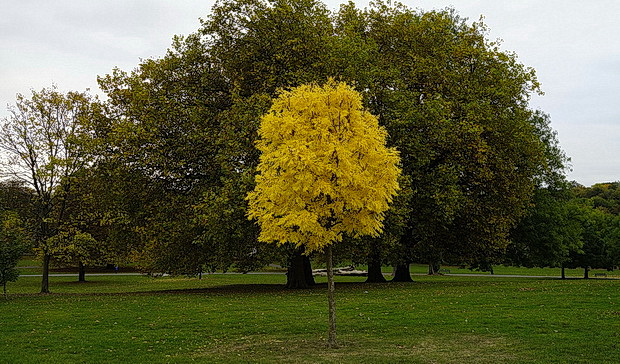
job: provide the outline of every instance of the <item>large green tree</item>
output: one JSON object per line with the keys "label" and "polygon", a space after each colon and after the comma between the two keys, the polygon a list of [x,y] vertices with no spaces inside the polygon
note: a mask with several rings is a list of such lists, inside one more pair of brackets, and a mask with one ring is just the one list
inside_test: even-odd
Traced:
{"label": "large green tree", "polygon": [[567,190],[556,190],[548,187],[536,189],[532,205],[528,208],[526,216],[519,223],[511,235],[511,242],[507,249],[505,262],[515,266],[538,267],[562,267],[562,278],[565,278],[564,269],[571,261],[571,255],[580,251],[583,245],[582,237],[583,229],[579,218],[582,214],[581,209],[571,198],[571,193]]}
{"label": "large green tree", "polygon": [[538,136],[528,105],[530,95],[538,91],[538,84],[533,70],[518,63],[514,54],[501,51],[499,45],[486,39],[487,30],[482,23],[469,24],[452,10],[418,12],[404,6],[377,2],[369,10],[360,11],[349,5],[340,9],[338,22],[342,41],[352,47],[362,48],[369,56],[368,70],[360,74],[360,82],[370,109],[378,115],[390,134],[389,142],[401,152],[404,173],[410,178],[412,187],[410,228],[403,238],[403,244],[415,245],[417,253],[403,259],[424,259],[433,265],[442,260],[476,261],[491,251],[506,247],[508,233],[521,216],[533,190],[535,175],[546,166],[544,143]]}
{"label": "large green tree", "polygon": [[[150,198],[142,204],[147,211],[154,204],[161,213],[149,214],[149,219],[139,218],[136,224],[142,226],[139,236],[143,247],[138,255],[144,257],[143,262],[170,270],[175,267],[165,262],[181,262],[173,250],[195,251],[189,257],[201,257],[209,267],[225,269],[232,264],[248,268],[257,264],[247,259],[248,253],[263,246],[255,244],[256,230],[248,223],[237,220],[246,209],[242,196],[253,187],[253,182],[246,177],[252,175],[258,160],[258,154],[253,144],[258,126],[258,118],[268,109],[277,88],[288,87],[315,80],[325,80],[328,74],[322,46],[330,34],[330,20],[323,4],[312,1],[284,2],[226,1],[216,4],[198,32],[184,38],[176,37],[170,51],[163,58],[145,61],[131,73],[116,70],[111,74],[100,78],[100,84],[110,98],[112,126],[102,126],[108,145],[113,145],[109,157],[118,162],[117,166],[131,174],[140,174]],[[167,221],[177,221],[181,231],[171,236],[171,229],[158,233],[156,227],[165,225]],[[234,206],[241,214],[225,205],[240,201],[242,205]],[[233,227],[239,233],[231,234],[221,226]],[[237,257],[222,256],[230,252],[239,252]],[[265,256],[261,252],[249,255],[255,257]],[[186,212],[175,211],[176,205]]]}
{"label": "large green tree", "polygon": [[599,268],[614,269],[620,262],[620,216],[618,212],[618,182],[596,184],[590,187],[575,185],[573,189],[575,193],[575,201],[580,207],[579,221],[583,230],[582,236],[583,246],[581,250],[571,254],[570,266],[584,268],[584,277],[588,278],[590,268]]}
{"label": "large green tree", "polygon": [[163,58],[145,60],[131,73],[115,69],[111,74],[99,78],[100,85],[109,97],[109,122],[96,126],[104,157],[97,166],[99,179],[113,178],[114,188],[104,194],[109,205],[104,207],[109,212],[102,214],[107,225],[118,227],[126,246],[131,250],[131,255],[145,270],[182,273],[199,272],[204,264],[204,256],[195,242],[200,230],[195,221],[193,207],[200,199],[205,188],[219,183],[222,176],[222,170],[219,140],[222,113],[232,105],[229,86],[213,62],[198,34],[175,39],[172,47]]}
{"label": "large green tree", "polygon": [[[501,251],[507,243],[507,234],[522,214],[536,184],[536,175],[550,166],[533,112],[527,108],[530,95],[540,90],[533,70],[518,63],[515,54],[501,51],[498,44],[488,41],[484,23],[469,23],[453,10],[420,12],[399,4],[377,1],[362,11],[349,2],[332,14],[322,2],[310,0],[226,0],[217,3],[198,31],[185,38],[176,37],[170,51],[163,58],[143,61],[132,73],[116,70],[99,81],[110,100],[111,115],[116,122],[100,127],[108,137],[113,163],[130,176],[137,176],[144,187],[139,194],[143,211],[130,218],[135,221],[144,259],[180,262],[174,251],[209,250],[194,256],[228,265],[232,260],[214,256],[207,251],[230,252],[251,250],[256,232],[246,223],[236,220],[245,206],[227,207],[254,187],[248,176],[253,174],[259,158],[253,146],[257,133],[259,116],[268,110],[277,91],[312,82],[324,82],[328,76],[354,84],[362,94],[364,104],[390,133],[388,144],[401,150],[403,171],[410,183],[406,205],[399,209],[399,226],[385,241],[400,241],[399,254],[377,254],[377,249],[365,249],[378,261],[396,257],[404,268],[413,258],[435,264],[443,260],[471,262],[488,258],[488,251]],[[156,230],[172,220],[184,227],[172,236],[169,228],[161,233]],[[239,231],[241,238],[220,228],[224,221]],[[305,262],[299,250],[292,261]]]}
{"label": "large green tree", "polygon": [[571,267],[580,267],[584,269],[584,278],[589,278],[589,269],[594,268],[613,269],[614,261],[612,254],[615,245],[620,238],[617,228],[614,223],[614,216],[588,206],[582,206],[578,218],[583,230],[581,238],[583,242],[582,250],[572,252],[571,257],[571,261],[567,264]]}

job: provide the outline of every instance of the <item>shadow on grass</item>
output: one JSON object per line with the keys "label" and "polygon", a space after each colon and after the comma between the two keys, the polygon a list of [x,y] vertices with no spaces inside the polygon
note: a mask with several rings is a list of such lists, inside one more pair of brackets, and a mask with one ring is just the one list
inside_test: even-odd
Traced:
{"label": "shadow on grass", "polygon": [[[53,292],[47,295],[58,296],[101,296],[164,295],[238,295],[279,294],[292,295],[310,292],[320,294],[327,290],[327,283],[321,282],[309,288],[303,289],[287,289],[284,284],[274,283],[262,283],[228,284],[207,287],[187,288],[132,290],[129,286],[125,292],[121,286],[117,292]],[[357,291],[361,292],[373,289],[383,289],[387,290],[408,288],[413,289],[432,289],[446,287],[458,288],[494,286],[507,280],[520,282],[543,281],[558,281],[560,278],[504,278],[500,280],[490,279],[483,280],[467,277],[460,277],[456,279],[446,276],[439,279],[421,279],[410,282],[393,282],[377,283],[355,282],[336,282],[337,291],[344,292]],[[54,287],[64,287],[92,289],[103,288],[110,285],[110,281],[88,280],[84,282],[75,281],[55,282]],[[10,295],[15,297],[24,296],[40,296],[40,293],[18,293]],[[581,278],[571,278],[564,281],[584,280]]]}
{"label": "shadow on grass", "polygon": [[[290,294],[314,292],[321,293],[327,290],[327,283],[318,283],[311,287],[304,289],[291,289],[287,288],[282,284],[271,284],[249,283],[247,284],[231,284],[197,288],[158,289],[139,291],[107,292],[52,292],[45,295],[58,296],[121,296],[144,295],[229,295],[279,294]],[[354,282],[337,282],[337,289],[344,291],[383,287],[387,288],[394,285],[403,286],[414,286],[420,283],[416,281],[408,283],[376,283]],[[76,281],[58,282],[54,283],[55,287],[104,287],[111,283],[108,281],[87,281],[83,282]],[[39,293],[18,293],[11,296],[39,296]]]}

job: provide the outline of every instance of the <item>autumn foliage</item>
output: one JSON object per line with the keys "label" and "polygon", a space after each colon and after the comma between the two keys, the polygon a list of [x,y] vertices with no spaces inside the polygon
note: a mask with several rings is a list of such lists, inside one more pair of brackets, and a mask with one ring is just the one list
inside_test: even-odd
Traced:
{"label": "autumn foliage", "polygon": [[304,245],[307,251],[323,250],[328,244],[342,240],[343,234],[377,236],[381,231],[384,214],[398,189],[399,157],[396,150],[385,146],[387,133],[378,123],[377,118],[363,109],[360,95],[350,86],[330,80],[324,86],[304,85],[282,93],[277,97],[268,113],[262,117],[257,148],[262,152],[256,178],[256,188],[248,195],[249,205],[249,218],[257,220],[261,226],[260,241]]}

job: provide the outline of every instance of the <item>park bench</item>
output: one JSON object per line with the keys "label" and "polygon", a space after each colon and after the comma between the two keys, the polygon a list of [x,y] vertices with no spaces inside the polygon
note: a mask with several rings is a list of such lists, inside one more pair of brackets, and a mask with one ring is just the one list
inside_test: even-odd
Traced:
{"label": "park bench", "polygon": [[442,268],[438,270],[438,273],[441,274],[450,274],[450,269]]}
{"label": "park bench", "polygon": [[595,273],[594,276],[597,277],[607,277],[607,274],[605,273]]}

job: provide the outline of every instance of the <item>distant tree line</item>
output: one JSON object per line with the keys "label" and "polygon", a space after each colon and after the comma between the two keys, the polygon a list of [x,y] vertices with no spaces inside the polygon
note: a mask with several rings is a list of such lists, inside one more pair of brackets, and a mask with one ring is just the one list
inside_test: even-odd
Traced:
{"label": "distant tree line", "polygon": [[533,202],[524,218],[513,232],[511,242],[503,259],[506,264],[530,267],[562,267],[562,278],[565,278],[564,268],[584,268],[584,278],[588,278],[590,268],[613,270],[620,266],[620,216],[618,208],[620,204],[620,182],[596,184],[588,188],[577,184],[555,188],[548,186],[536,190]]}
{"label": "distant tree line", "polygon": [[401,165],[400,190],[385,218],[382,236],[370,238],[347,237],[335,248],[337,257],[369,266],[369,281],[384,281],[380,266],[397,266],[395,280],[410,280],[409,263],[426,262],[432,274],[443,264],[458,264],[485,269],[501,262],[527,266],[612,267],[618,264],[618,211],[616,183],[591,187],[568,186],[564,177],[567,161],[546,114],[529,108],[529,98],[540,90],[534,70],[519,63],[516,54],[500,50],[498,43],[487,40],[487,29],[482,22],[469,23],[452,9],[425,12],[379,0],[363,10],[348,2],[333,12],[317,0],[227,0],[218,2],[195,33],[174,38],[171,48],[160,58],[143,60],[130,72],[117,69],[97,79],[106,100],[77,92],[62,93],[55,87],[32,92],[30,97],[19,95],[0,131],[0,147],[4,152],[2,193],[12,196],[6,201],[23,201],[14,206],[2,205],[16,212],[27,227],[31,244],[43,261],[42,292],[49,292],[48,266],[55,261],[79,266],[84,280],[84,266],[108,263],[121,265],[131,262],[145,271],[192,275],[215,270],[249,271],[276,262],[288,268],[287,285],[292,288],[312,286],[311,258],[303,248],[290,244],[279,247],[258,242],[259,226],[247,218],[247,194],[254,189],[259,152],[255,145],[260,120],[281,91],[309,83],[323,84],[329,77],[351,84],[362,96],[363,105],[388,133],[387,145],[400,151]]}

